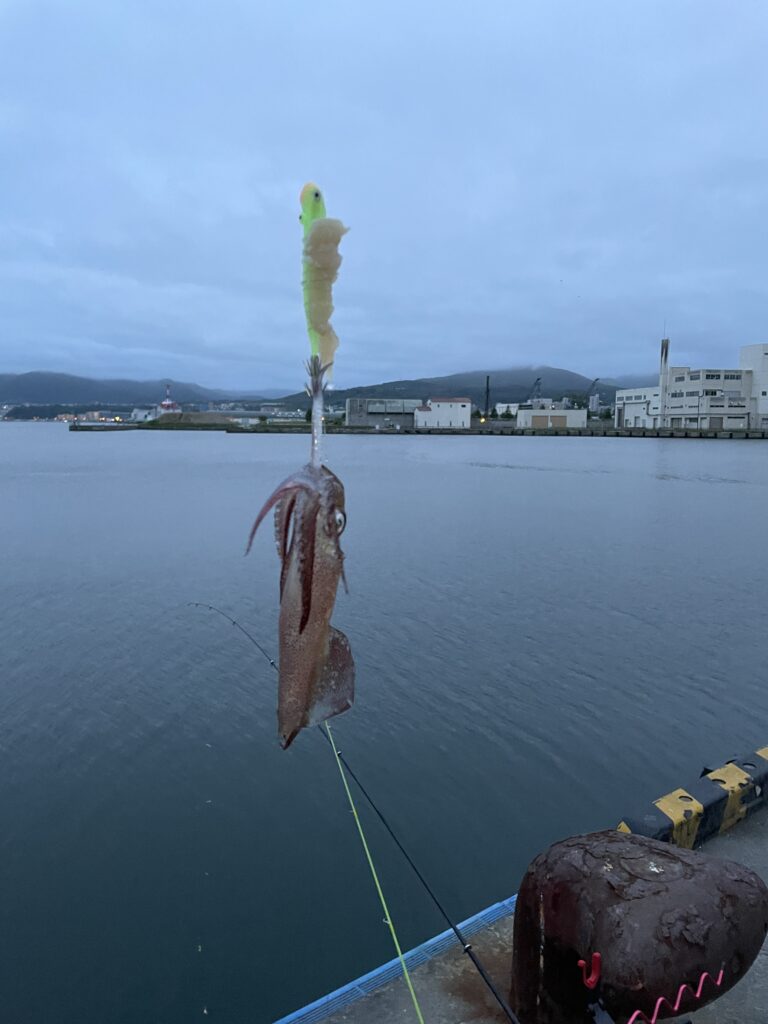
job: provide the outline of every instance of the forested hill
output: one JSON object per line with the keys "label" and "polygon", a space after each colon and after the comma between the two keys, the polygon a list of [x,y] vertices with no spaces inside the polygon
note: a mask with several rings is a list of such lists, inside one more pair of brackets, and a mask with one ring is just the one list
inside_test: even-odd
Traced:
{"label": "forested hill", "polygon": [[[61,373],[45,372],[29,372],[20,374],[0,374],[0,404],[116,404],[149,405],[157,403],[164,397],[166,380],[95,379]],[[193,383],[170,381],[173,398],[179,403],[196,402],[205,402],[226,397],[225,392],[205,388]]]}
{"label": "forested hill", "polygon": [[[330,402],[339,403],[350,397],[380,397],[426,399],[434,396],[467,397],[480,407],[484,406],[486,379],[490,376],[491,403],[523,401],[527,398],[536,379],[541,377],[541,395],[556,399],[568,395],[575,398],[585,395],[592,382],[590,378],[565,369],[545,366],[479,370],[440,376],[398,380],[331,391]],[[166,380],[95,379],[53,372],[30,372],[19,374],[0,374],[0,404],[73,405],[77,404],[108,405],[152,405],[164,397]],[[202,403],[229,399],[255,401],[264,398],[275,400],[280,393],[274,389],[234,390],[210,389],[194,383],[171,381],[172,395],[178,403]],[[598,390],[604,403],[612,401],[617,387],[645,386],[648,381],[655,380],[647,375],[628,375],[612,380],[607,379],[599,381]],[[307,395],[299,392],[279,399],[289,407],[308,407]]]}
{"label": "forested hill", "polygon": [[[544,366],[508,369],[480,370],[435,377],[391,381],[373,385],[335,390],[330,393],[329,399],[334,405],[352,397],[375,398],[379,397],[425,399],[435,396],[450,397],[469,397],[473,403],[482,408],[485,402],[486,376],[490,377],[490,397],[492,405],[499,402],[520,402],[527,398],[536,379],[541,377],[541,396],[558,399],[566,395],[576,398],[584,395],[592,384],[592,379],[566,369]],[[635,386],[643,377],[625,377],[620,384],[615,381],[600,381],[597,387],[603,402],[611,402],[618,387]],[[297,393],[284,399],[285,405],[308,406],[307,395]]]}

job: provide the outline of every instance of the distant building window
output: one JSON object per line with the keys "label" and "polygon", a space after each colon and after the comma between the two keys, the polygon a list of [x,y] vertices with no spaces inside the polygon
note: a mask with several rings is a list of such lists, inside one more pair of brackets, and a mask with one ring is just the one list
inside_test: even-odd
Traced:
{"label": "distant building window", "polygon": [[762,391],[762,397],[764,397],[768,396],[768,392],[766,391]]}
{"label": "distant building window", "polygon": [[699,393],[698,391],[689,391],[685,392],[686,397],[696,397],[700,394]]}
{"label": "distant building window", "polygon": [[700,380],[700,372],[695,372],[697,373],[691,373],[690,376],[690,380],[692,381],[696,380]]}
{"label": "distant building window", "polygon": [[722,376],[718,373],[707,373],[706,375],[706,379],[709,380],[720,380]]}
{"label": "distant building window", "polygon": [[681,376],[675,376],[674,380],[676,383],[685,381],[685,376],[683,375],[679,375]]}
{"label": "distant building window", "polygon": [[710,397],[718,395],[716,390],[708,390],[704,389],[704,395]]}
{"label": "distant building window", "polygon": [[741,380],[743,376],[739,373],[727,373],[723,375],[725,380]]}
{"label": "distant building window", "polygon": [[674,391],[670,393],[670,397],[673,398],[682,398],[683,396],[683,392],[681,391]]}
{"label": "distant building window", "polygon": [[641,401],[643,400],[643,396],[641,395],[634,395],[634,400],[637,401]]}

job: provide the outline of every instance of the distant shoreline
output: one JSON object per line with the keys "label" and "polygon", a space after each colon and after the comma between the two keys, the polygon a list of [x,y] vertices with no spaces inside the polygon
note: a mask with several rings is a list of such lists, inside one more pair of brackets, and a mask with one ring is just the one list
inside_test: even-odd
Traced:
{"label": "distant shoreline", "polygon": [[[610,425],[603,428],[556,428],[552,429],[503,427],[493,425],[462,430],[429,428],[424,429],[378,430],[371,428],[332,426],[327,428],[326,433],[382,437],[387,436],[421,436],[428,435],[451,436],[551,436],[592,437],[629,437],[691,439],[741,439],[768,440],[768,431],[753,430],[716,431],[688,429],[654,428],[616,428]],[[232,434],[310,434],[310,424],[300,424],[293,426],[270,425],[246,428],[230,424],[185,424],[179,423],[160,426],[149,424],[82,424],[70,423],[69,430],[73,432],[121,432],[127,430],[172,431],[216,431]]]}

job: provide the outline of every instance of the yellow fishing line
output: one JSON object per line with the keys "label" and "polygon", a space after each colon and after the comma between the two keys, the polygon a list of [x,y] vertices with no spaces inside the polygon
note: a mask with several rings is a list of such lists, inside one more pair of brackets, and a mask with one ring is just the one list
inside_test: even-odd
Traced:
{"label": "yellow fishing line", "polygon": [[328,722],[326,720],[325,725],[347,797],[358,831],[365,854],[393,941],[410,994],[419,1023],[424,1024],[424,1020],[405,960],[383,892],[356,807]]}

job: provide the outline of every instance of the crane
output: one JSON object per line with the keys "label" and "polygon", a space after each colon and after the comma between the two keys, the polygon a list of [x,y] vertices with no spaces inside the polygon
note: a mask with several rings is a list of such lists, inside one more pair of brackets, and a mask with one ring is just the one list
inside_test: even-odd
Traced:
{"label": "crane", "polygon": [[534,400],[541,397],[542,378],[538,376],[533,383],[529,392],[523,403],[520,404],[526,405]]}
{"label": "crane", "polygon": [[590,385],[584,394],[583,399],[583,403],[589,411],[589,400],[600,378],[595,378]]}

